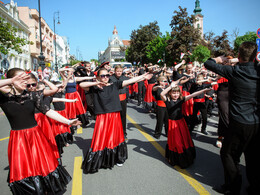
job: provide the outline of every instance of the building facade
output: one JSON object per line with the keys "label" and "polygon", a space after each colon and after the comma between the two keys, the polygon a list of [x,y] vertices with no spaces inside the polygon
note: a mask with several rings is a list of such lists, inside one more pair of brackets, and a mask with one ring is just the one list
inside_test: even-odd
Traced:
{"label": "building facade", "polygon": [[116,28],[116,26],[114,26],[113,34],[111,38],[109,38],[108,42],[108,46],[106,50],[104,51],[100,51],[98,54],[98,59],[100,63],[107,61],[112,62],[123,60],[125,59],[125,52],[126,48],[130,45],[130,41],[126,40],[121,40],[118,34],[118,32]]}
{"label": "building facade", "polygon": [[[19,15],[19,16],[23,22],[28,25],[31,33],[29,39],[34,44],[30,45],[32,69],[37,69],[38,65],[38,57],[40,54],[40,41],[39,20],[39,12],[35,9],[31,9],[28,7],[18,7]],[[54,59],[53,57],[54,55],[54,49],[53,42],[54,34],[52,30],[42,17],[41,19],[41,23],[42,41],[42,48],[43,54],[45,57],[45,62],[47,66],[51,66],[50,65]]]}
{"label": "building facade", "polygon": [[[0,17],[4,19],[7,23],[9,23],[14,27],[18,29],[17,36],[24,39],[29,40],[30,35],[30,31],[28,25],[25,24],[19,17],[17,3],[16,3],[12,0],[9,1],[11,2],[5,5],[0,3]],[[30,47],[29,45],[26,45],[22,47],[22,54],[18,54],[16,51],[12,50],[11,49],[8,55],[4,55],[0,53],[0,70],[4,70],[15,67],[25,69],[29,69],[31,68]]]}
{"label": "building facade", "polygon": [[[67,37],[63,36],[60,36],[56,34],[56,41],[57,63],[59,69],[62,65],[69,63],[69,56],[70,58],[69,52],[70,50]],[[54,59],[54,63],[55,65],[55,61]]]}

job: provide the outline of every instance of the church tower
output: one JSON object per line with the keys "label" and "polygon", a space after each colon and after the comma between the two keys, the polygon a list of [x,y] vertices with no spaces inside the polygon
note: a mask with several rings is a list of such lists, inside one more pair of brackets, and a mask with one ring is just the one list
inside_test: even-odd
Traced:
{"label": "church tower", "polygon": [[201,36],[203,39],[203,15],[201,13],[202,9],[200,7],[200,1],[198,0],[196,0],[195,5],[195,7],[194,12],[196,21],[194,23],[194,27],[200,29]]}

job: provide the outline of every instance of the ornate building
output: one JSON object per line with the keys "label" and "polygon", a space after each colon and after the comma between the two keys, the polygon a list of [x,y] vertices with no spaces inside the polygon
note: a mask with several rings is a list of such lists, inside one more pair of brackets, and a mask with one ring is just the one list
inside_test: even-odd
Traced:
{"label": "ornate building", "polygon": [[116,26],[114,26],[113,34],[111,38],[109,38],[108,42],[108,46],[106,50],[104,51],[100,51],[98,54],[98,59],[100,63],[107,61],[112,62],[116,62],[114,61],[125,59],[125,52],[126,48],[130,45],[130,41],[126,40],[121,40],[118,34],[118,32],[116,28]]}
{"label": "ornate building", "polygon": [[195,15],[196,20],[194,24],[194,27],[200,29],[201,35],[203,39],[203,15],[201,13],[202,9],[200,7],[200,1],[198,0],[196,0],[195,5],[194,13]]}
{"label": "ornate building", "polygon": [[[13,0],[10,0],[10,3],[6,4],[0,3],[0,17],[4,19],[7,23],[9,23],[14,27],[18,29],[17,36],[24,39],[29,40],[30,32],[29,28],[19,17],[17,4],[16,2],[15,4]],[[11,49],[8,55],[4,55],[0,53],[0,69],[5,69],[17,67],[18,68],[26,69],[30,69],[31,68],[30,49],[29,45],[24,45],[26,46],[22,46],[23,53],[19,55],[16,51],[12,50]]]}

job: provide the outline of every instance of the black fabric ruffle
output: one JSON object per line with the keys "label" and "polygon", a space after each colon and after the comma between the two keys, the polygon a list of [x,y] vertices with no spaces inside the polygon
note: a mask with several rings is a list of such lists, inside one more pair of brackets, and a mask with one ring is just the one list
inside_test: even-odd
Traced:
{"label": "black fabric ruffle", "polygon": [[64,167],[62,166],[58,166],[55,170],[48,175],[44,177],[42,176],[38,176],[25,178],[19,181],[16,181],[9,184],[9,186],[11,190],[14,195],[35,195],[35,194],[39,195],[52,194],[56,194],[65,190],[66,189],[66,185],[71,181],[71,177]]}
{"label": "black fabric ruffle", "polygon": [[123,142],[113,149],[111,149],[105,148],[104,150],[95,152],[92,152],[92,148],[90,148],[87,154],[84,159],[82,166],[83,172],[86,173],[93,173],[98,172],[98,169],[103,168],[113,168],[115,164],[119,163],[120,164],[124,163],[127,158],[128,158],[127,147],[126,143],[124,142]]}
{"label": "black fabric ruffle", "polygon": [[174,166],[177,165],[181,167],[183,169],[188,167],[193,164],[194,160],[196,157],[196,152],[195,147],[191,147],[183,150],[183,153],[179,153],[169,150],[168,144],[167,143],[165,153],[165,157],[168,159],[170,164]]}
{"label": "black fabric ruffle", "polygon": [[72,134],[71,134],[67,132],[66,133],[60,134],[55,136],[55,138],[58,149],[60,156],[63,152],[63,146],[64,148],[67,144],[71,144],[73,142],[73,138]]}
{"label": "black fabric ruffle", "polygon": [[83,114],[75,116],[81,121],[82,125],[83,128],[87,126],[89,123],[89,122],[88,118],[87,113],[85,113]]}

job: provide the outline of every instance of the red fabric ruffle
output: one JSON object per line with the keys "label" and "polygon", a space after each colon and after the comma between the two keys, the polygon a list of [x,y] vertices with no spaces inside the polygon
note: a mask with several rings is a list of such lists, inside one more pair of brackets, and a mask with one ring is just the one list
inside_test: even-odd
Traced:
{"label": "red fabric ruffle", "polygon": [[66,99],[77,99],[79,100],[73,103],[67,102],[65,104],[65,108],[69,119],[72,119],[76,118],[77,115],[81,115],[85,113],[86,113],[86,111],[82,103],[81,97],[80,96],[78,92],[76,91],[77,92],[70,93],[66,93],[65,96]]}
{"label": "red fabric ruffle", "polygon": [[36,120],[38,125],[40,129],[43,133],[47,139],[57,159],[60,158],[60,157],[57,146],[55,138],[55,135],[50,123],[50,119],[45,115],[41,113],[36,113],[35,116],[35,120]]}
{"label": "red fabric ruffle", "polygon": [[[67,132],[67,133],[71,133],[70,128],[70,126],[59,122],[55,120],[51,119],[50,118],[51,127],[54,133],[54,136],[56,136],[60,134],[63,134]],[[60,111],[55,111],[57,112],[61,115],[66,118],[68,118],[66,111],[67,110],[64,110]]]}
{"label": "red fabric ruffle", "polygon": [[168,120],[168,139],[167,143],[168,143],[169,150],[179,153],[183,153],[185,149],[187,149],[191,147],[194,147],[193,141],[192,141],[188,127],[184,118],[183,118],[179,120]]}
{"label": "red fabric ruffle", "polygon": [[123,128],[121,120],[120,112],[111,112],[113,113],[99,114],[97,115],[92,140],[91,147],[93,152],[100,151],[104,150],[105,148],[112,149],[113,149],[119,145],[119,144],[124,142],[124,137]]}
{"label": "red fabric ruffle", "polygon": [[146,90],[146,92],[144,100],[145,102],[150,103],[156,101],[152,94],[152,89],[155,84],[148,84]]}
{"label": "red fabric ruffle", "polygon": [[8,156],[10,173],[9,178],[9,183],[21,180],[28,177],[37,176],[46,176],[57,168],[59,163],[55,155],[52,151],[52,148],[41,130],[39,126],[28,129],[20,130],[11,130],[8,148]]}
{"label": "red fabric ruffle", "polygon": [[[193,107],[194,103],[193,98],[189,100],[184,102],[182,105],[182,112],[184,116],[189,116],[193,114]],[[190,95],[190,93],[186,91],[182,91],[182,94],[184,97]]]}

